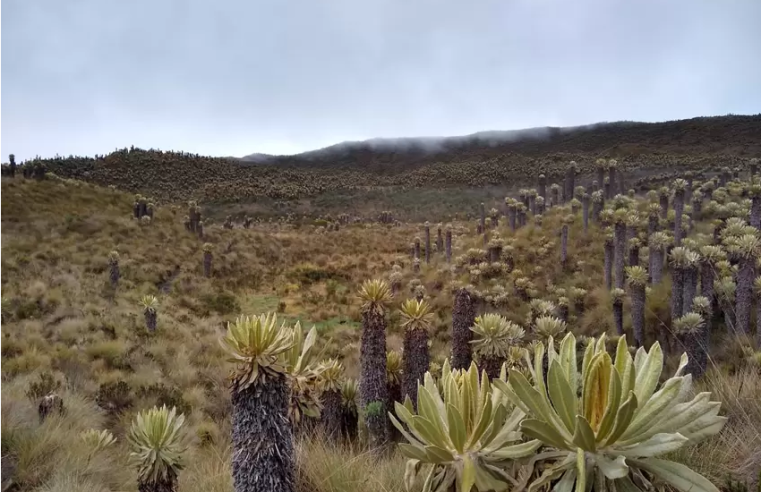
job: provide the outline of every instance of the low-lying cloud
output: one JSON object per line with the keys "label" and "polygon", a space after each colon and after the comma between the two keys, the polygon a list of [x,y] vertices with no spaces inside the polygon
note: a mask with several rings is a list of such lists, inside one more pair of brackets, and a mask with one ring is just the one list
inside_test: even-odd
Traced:
{"label": "low-lying cloud", "polygon": [[20,160],[36,156],[104,153],[129,145],[214,155],[291,154],[322,148],[338,142],[371,140],[367,145],[436,148],[443,144],[438,138],[404,139],[423,135],[474,135],[493,143],[512,135],[499,130],[572,126],[603,121],[657,121],[729,113],[758,113],[761,109],[761,51],[761,1],[716,2],[712,0],[580,0],[434,1],[370,0],[359,2],[344,0],[274,2],[233,0],[168,2],[79,0],[75,2],[6,0],[2,7],[2,154],[15,153]]}

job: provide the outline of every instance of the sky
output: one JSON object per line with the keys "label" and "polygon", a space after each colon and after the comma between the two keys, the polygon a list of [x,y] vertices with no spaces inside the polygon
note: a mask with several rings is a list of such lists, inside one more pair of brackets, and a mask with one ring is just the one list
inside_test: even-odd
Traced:
{"label": "sky", "polygon": [[708,115],[761,113],[761,2],[757,0],[206,0],[3,0],[1,18],[1,138],[3,161],[10,152],[19,160],[40,156],[101,154],[131,145],[220,156],[241,156],[253,153],[292,154],[346,141],[383,137],[445,136],[543,126],[568,126],[616,120],[661,121]]}

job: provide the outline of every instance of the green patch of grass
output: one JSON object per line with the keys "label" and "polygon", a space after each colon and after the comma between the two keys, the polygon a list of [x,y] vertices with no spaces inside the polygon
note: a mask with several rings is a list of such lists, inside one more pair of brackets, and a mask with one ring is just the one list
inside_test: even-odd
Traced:
{"label": "green patch of grass", "polygon": [[310,328],[314,325],[319,333],[329,335],[333,330],[339,326],[343,326],[349,328],[353,328],[358,330],[362,327],[360,323],[343,316],[334,317],[326,320],[315,322],[311,321],[309,317],[305,315],[288,315],[284,318],[292,323],[299,322],[304,326]]}
{"label": "green patch of grass", "polygon": [[281,298],[277,296],[257,295],[247,295],[240,301],[241,313],[247,315],[257,315],[269,312],[273,312],[277,311]]}

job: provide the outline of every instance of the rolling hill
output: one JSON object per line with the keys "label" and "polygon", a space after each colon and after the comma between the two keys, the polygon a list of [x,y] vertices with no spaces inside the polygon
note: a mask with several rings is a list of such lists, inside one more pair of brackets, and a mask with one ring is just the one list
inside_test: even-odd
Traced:
{"label": "rolling hill", "polygon": [[444,220],[456,214],[472,212],[484,195],[497,201],[519,187],[534,186],[539,174],[545,174],[551,182],[562,180],[569,162],[576,160],[581,184],[590,184],[597,158],[616,158],[629,187],[637,187],[642,179],[666,181],[685,169],[700,169],[719,166],[743,167],[749,158],[761,154],[761,114],[708,117],[657,123],[616,122],[569,128],[542,128],[507,132],[489,131],[461,137],[406,139],[381,139],[344,143],[292,156],[250,155],[242,159],[200,156],[196,154],[127,148],[96,157],[59,157],[24,163],[30,166],[39,165],[61,177],[79,179],[144,195],[159,203],[196,200],[204,204],[210,217],[233,215],[275,216],[285,213],[315,215],[353,210],[356,215],[365,215],[386,209],[396,209],[400,218]]}

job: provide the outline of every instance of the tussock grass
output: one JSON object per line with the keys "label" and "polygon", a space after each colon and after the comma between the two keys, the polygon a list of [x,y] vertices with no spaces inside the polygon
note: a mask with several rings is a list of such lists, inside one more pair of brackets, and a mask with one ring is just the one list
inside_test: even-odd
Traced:
{"label": "tussock grass", "polygon": [[[186,431],[190,446],[179,482],[179,491],[233,491],[230,470],[230,402],[224,353],[216,341],[234,316],[277,310],[281,318],[319,327],[318,351],[341,360],[349,377],[359,376],[360,316],[356,288],[366,278],[388,278],[394,262],[402,266],[402,291],[391,303],[387,341],[388,350],[400,350],[403,336],[397,310],[403,300],[414,295],[409,284],[420,281],[435,314],[431,338],[431,359],[440,362],[449,354],[453,285],[472,285],[484,293],[501,286],[509,293],[506,304],[498,306],[478,305],[479,312],[498,312],[525,326],[528,307],[512,290],[517,273],[503,273],[493,279],[473,278],[464,270],[453,272],[438,253],[416,273],[412,271],[408,243],[424,232],[421,224],[400,225],[358,224],[323,234],[311,225],[257,224],[251,229],[208,227],[203,242],[183,229],[183,208],[159,207],[153,224],[139,225],[130,218],[132,196],[91,185],[57,181],[2,181],[2,275],[3,313],[2,340],[2,462],[20,491],[136,491],[135,477],[124,435],[135,412],[163,401],[173,401],[187,410]],[[514,249],[514,266],[535,285],[538,297],[556,302],[558,289],[584,288],[588,291],[583,315],[570,308],[569,328],[580,335],[613,334],[610,294],[601,286],[603,235],[596,225],[584,236],[580,217],[571,225],[567,266],[559,264],[559,231],[564,210],[548,210],[541,228],[530,225],[513,234],[502,219],[498,232]],[[719,435],[678,457],[721,485],[729,474],[750,483],[761,460],[761,384],[758,369],[741,364],[743,343],[719,333],[712,340],[712,371],[698,384],[722,401],[730,422]],[[317,436],[301,436],[297,442],[299,491],[403,491],[404,460],[395,451],[378,463],[358,444],[333,447]],[[59,390],[67,411],[40,424],[35,403],[25,396],[30,384],[45,372],[64,383]],[[646,298],[647,338],[655,341],[655,327],[669,327],[669,277]],[[95,400],[104,384],[125,381],[130,404],[120,413],[99,407]],[[484,245],[472,222],[454,222],[453,258]],[[89,428],[112,430],[117,444],[92,457],[78,436]],[[145,293],[158,296],[158,330],[148,334],[139,300]],[[108,253],[119,250],[121,279],[115,291],[108,285]],[[206,240],[214,245],[212,277],[203,277],[201,247]],[[630,330],[629,300],[624,303],[625,330]],[[538,249],[553,242],[543,255]]]}
{"label": "tussock grass", "polygon": [[761,370],[750,368],[746,368],[731,376],[718,370],[711,371],[697,385],[696,391],[711,391],[713,399],[722,402],[722,413],[728,417],[728,421],[720,434],[694,447],[686,449],[679,455],[680,459],[717,484],[723,484],[730,478],[747,483],[752,491],[758,485],[761,471]]}

